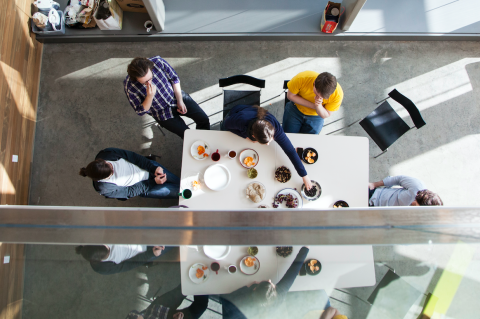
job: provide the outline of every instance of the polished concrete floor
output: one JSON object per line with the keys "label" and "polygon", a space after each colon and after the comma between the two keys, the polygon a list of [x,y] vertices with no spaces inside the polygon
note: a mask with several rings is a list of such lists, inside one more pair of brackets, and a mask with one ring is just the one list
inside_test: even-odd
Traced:
{"label": "polished concrete floor", "polygon": [[[414,101],[421,110],[427,125],[419,130],[413,129],[400,139],[381,157],[373,159],[381,151],[370,139],[370,180],[375,181],[389,175],[403,174],[418,177],[432,190],[439,193],[447,206],[480,206],[477,182],[480,169],[477,163],[480,153],[480,48],[476,42],[156,42],[149,43],[46,44],[44,50],[30,196],[30,205],[166,207],[178,204],[176,200],[159,200],[136,198],[124,202],[103,198],[93,190],[91,181],[78,175],[79,169],[93,160],[98,152],[107,147],[119,147],[146,155],[153,153],[161,156],[161,163],[174,173],[180,176],[182,140],[168,131],[164,137],[150,118],[137,116],[126,99],[122,84],[129,61],[134,57],[160,55],[172,65],[180,76],[182,88],[199,103],[219,93],[218,78],[239,74],[247,74],[268,80],[260,100],[265,101],[282,93],[283,81],[304,70],[328,71],[336,75],[345,92],[345,98],[341,109],[328,119],[321,134],[328,134],[369,114],[375,107],[375,101],[382,100],[391,89],[396,88]],[[175,262],[109,277],[96,275],[70,246],[37,246],[29,245],[27,249],[24,318],[82,318],[93,314],[99,318],[121,318],[130,310],[144,308],[143,296],[151,297],[158,289],[162,294],[179,284],[179,267]],[[375,261],[386,263],[422,293],[435,289],[455,245],[432,249],[427,246],[374,247]],[[474,253],[449,312],[447,318],[465,318],[455,314],[479,313],[473,297],[478,297],[478,254]],[[352,306],[333,300],[332,304],[341,308],[352,318],[367,318],[371,311],[368,305],[359,301],[349,301]],[[283,95],[262,104],[281,120],[283,112]],[[209,115],[222,109],[221,96],[200,104]],[[333,133],[337,135],[368,136],[356,123],[350,128]],[[412,124],[406,112],[399,105],[391,103],[408,124]],[[367,298],[373,288],[357,288],[354,294]],[[378,264],[377,283],[387,269]],[[328,292],[339,300],[350,299],[335,291]],[[211,116],[212,125],[220,120],[219,115]]]}

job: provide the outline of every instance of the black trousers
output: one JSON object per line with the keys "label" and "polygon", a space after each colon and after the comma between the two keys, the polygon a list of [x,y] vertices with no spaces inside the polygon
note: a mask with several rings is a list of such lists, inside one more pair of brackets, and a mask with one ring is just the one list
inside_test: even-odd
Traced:
{"label": "black trousers", "polygon": [[208,295],[204,295],[194,296],[194,302],[187,308],[179,310],[175,310],[178,308],[185,298],[181,291],[181,284],[174,289],[156,298],[148,308],[152,307],[155,305],[161,305],[170,308],[168,318],[172,318],[174,313],[181,312],[184,314],[184,319],[198,319],[204,313],[208,306]]}
{"label": "black trousers", "polygon": [[[182,90],[182,97],[184,102],[187,109],[187,113],[182,115],[187,117],[193,120],[196,124],[196,129],[205,130],[210,130],[210,124],[209,119],[206,113],[201,108],[190,96]],[[183,139],[184,137],[184,133],[188,128],[184,121],[180,116],[181,114],[177,111],[177,107],[172,110],[174,117],[170,119],[163,121],[157,121],[160,125],[160,126],[177,135]]]}

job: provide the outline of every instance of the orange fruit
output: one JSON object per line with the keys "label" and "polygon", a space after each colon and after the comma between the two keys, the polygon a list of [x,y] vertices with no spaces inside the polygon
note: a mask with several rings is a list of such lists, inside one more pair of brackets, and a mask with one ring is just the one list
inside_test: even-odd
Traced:
{"label": "orange fruit", "polygon": [[198,155],[204,154],[202,153],[205,153],[205,148],[203,146],[200,145],[197,147]]}
{"label": "orange fruit", "polygon": [[247,267],[251,267],[254,266],[255,262],[255,259],[251,257],[247,257],[249,258],[246,258],[244,262]]}
{"label": "orange fruit", "polygon": [[197,278],[201,278],[204,274],[204,271],[199,268],[198,268],[196,272],[196,276]]}

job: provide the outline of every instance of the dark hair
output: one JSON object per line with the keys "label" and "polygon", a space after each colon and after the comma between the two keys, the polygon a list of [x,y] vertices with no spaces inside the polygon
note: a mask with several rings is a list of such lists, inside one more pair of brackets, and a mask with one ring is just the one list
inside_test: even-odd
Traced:
{"label": "dark hair", "polygon": [[415,199],[421,207],[422,206],[443,206],[443,202],[439,196],[439,195],[429,190],[425,189],[425,190],[418,191],[416,196]]}
{"label": "dark hair", "polygon": [[148,72],[148,70],[152,70],[154,67],[154,63],[148,59],[146,58],[138,57],[133,59],[129,65],[128,64],[127,72],[130,77],[130,79],[134,81],[138,81],[138,78],[144,77]]}
{"label": "dark hair", "polygon": [[82,257],[88,261],[100,261],[106,258],[109,254],[109,250],[106,246],[102,245],[88,245],[84,246],[79,246],[75,247],[75,249],[76,253],[82,255]]}
{"label": "dark hair", "polygon": [[329,98],[331,94],[333,94],[336,89],[337,85],[337,82],[336,77],[331,74],[327,72],[322,72],[324,73],[319,74],[315,80],[314,85],[317,92],[321,95],[323,99],[327,99]]}
{"label": "dark hair", "polygon": [[84,177],[89,177],[94,181],[98,181],[106,178],[110,176],[113,172],[112,168],[111,167],[105,160],[101,159],[96,159],[96,160],[88,164],[86,168],[85,167],[80,169],[79,175],[83,176]]}
{"label": "dark hair", "polygon": [[252,134],[255,138],[260,144],[267,144],[271,140],[275,133],[275,129],[271,123],[265,119],[266,115],[269,114],[267,110],[257,105],[253,105],[253,107],[257,108],[257,119],[252,126]]}
{"label": "dark hair", "polygon": [[272,285],[269,281],[261,281],[255,288],[252,292],[253,301],[254,299],[260,307],[267,307],[272,305],[275,301],[277,297],[276,287]]}

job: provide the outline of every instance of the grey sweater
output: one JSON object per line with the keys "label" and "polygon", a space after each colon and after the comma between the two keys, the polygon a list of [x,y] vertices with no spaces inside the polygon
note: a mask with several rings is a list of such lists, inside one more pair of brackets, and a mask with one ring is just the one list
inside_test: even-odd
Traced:
{"label": "grey sweater", "polygon": [[[409,206],[415,199],[417,192],[426,188],[420,180],[409,176],[399,175],[400,176],[387,177],[383,180],[385,187],[377,188],[374,193],[369,202],[370,205],[377,206]],[[400,186],[400,188],[392,188],[392,186]]]}

